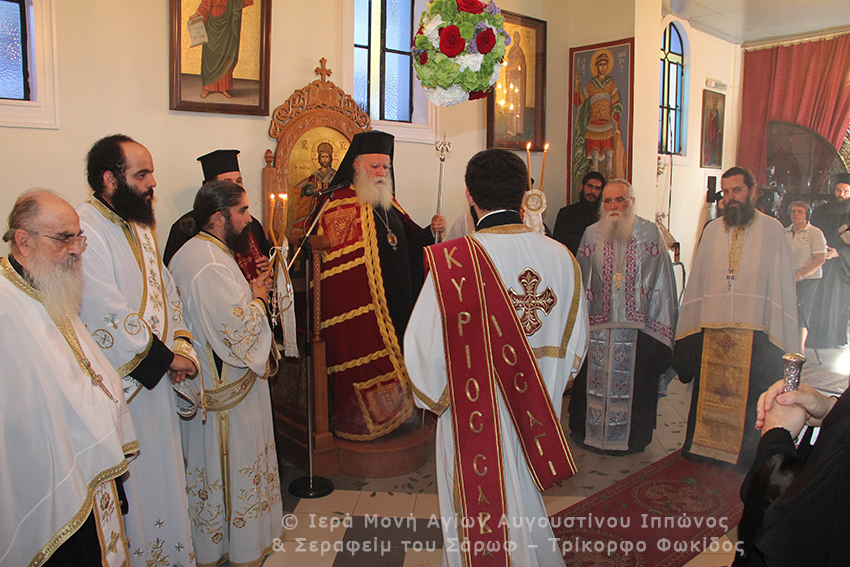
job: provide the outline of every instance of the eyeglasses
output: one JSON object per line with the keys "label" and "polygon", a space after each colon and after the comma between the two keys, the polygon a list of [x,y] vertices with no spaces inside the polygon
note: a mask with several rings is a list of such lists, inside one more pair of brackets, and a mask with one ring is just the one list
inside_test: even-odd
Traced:
{"label": "eyeglasses", "polygon": [[74,245],[78,243],[83,251],[87,248],[87,237],[83,235],[53,236],[40,233],[31,233],[38,236],[42,236],[61,243],[66,251],[74,247]]}
{"label": "eyeglasses", "polygon": [[603,203],[607,205],[608,204],[615,203],[619,205],[632,199],[630,197],[628,198],[620,196],[621,197],[611,198],[607,198],[603,199]]}

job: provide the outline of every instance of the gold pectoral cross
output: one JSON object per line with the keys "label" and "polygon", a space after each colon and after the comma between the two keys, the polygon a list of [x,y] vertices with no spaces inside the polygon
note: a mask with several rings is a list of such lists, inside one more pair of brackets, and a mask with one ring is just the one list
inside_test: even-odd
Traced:
{"label": "gold pectoral cross", "polygon": [[613,282],[615,286],[618,290],[622,288],[624,284],[625,280],[625,278],[621,271],[620,273],[619,271],[614,275],[613,280]]}

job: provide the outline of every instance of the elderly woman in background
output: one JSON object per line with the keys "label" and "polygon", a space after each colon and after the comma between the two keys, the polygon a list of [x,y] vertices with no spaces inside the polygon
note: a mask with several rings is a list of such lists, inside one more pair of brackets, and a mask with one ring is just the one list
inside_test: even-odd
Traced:
{"label": "elderly woman in background", "polygon": [[826,241],[822,231],[808,222],[811,212],[811,208],[806,202],[796,201],[790,205],[791,224],[786,228],[786,237],[791,247],[794,262],[798,313],[798,322],[801,329],[801,353],[805,354],[805,347],[808,330],[808,321],[811,315],[812,303],[818,284],[822,275],[822,269],[826,256]]}

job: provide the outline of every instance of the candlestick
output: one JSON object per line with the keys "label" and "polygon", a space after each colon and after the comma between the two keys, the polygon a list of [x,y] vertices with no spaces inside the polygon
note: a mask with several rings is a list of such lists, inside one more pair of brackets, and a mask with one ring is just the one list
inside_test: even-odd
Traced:
{"label": "candlestick", "polygon": [[288,211],[287,207],[288,203],[288,194],[277,194],[281,204],[281,213],[280,217],[281,219],[280,223],[281,225],[279,242],[283,242],[286,230],[287,221],[288,215]]}
{"label": "candlestick", "polygon": [[530,170],[530,152],[531,142],[528,142],[526,147],[527,155],[527,164],[528,186],[528,190],[532,190],[532,184]]}
{"label": "candlestick", "polygon": [[541,176],[539,191],[543,191],[545,175],[545,171],[546,157],[548,150],[548,142],[544,146],[544,147]]}

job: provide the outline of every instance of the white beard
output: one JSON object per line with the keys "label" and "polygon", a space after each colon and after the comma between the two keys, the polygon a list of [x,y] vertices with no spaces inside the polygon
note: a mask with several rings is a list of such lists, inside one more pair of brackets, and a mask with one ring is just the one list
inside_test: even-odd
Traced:
{"label": "white beard", "polygon": [[355,172],[353,183],[357,197],[358,203],[362,205],[369,204],[387,209],[391,208],[393,197],[393,185],[391,176],[370,178],[365,170],[361,169]]}
{"label": "white beard", "polygon": [[615,242],[625,243],[631,236],[636,220],[636,216],[633,206],[618,214],[613,214],[603,209],[601,215],[601,229],[603,241],[613,240]]}
{"label": "white beard", "polygon": [[58,265],[40,258],[30,265],[28,272],[33,281],[34,287],[38,290],[40,298],[48,313],[55,319],[61,319],[78,314],[80,308],[83,291],[83,270],[82,261],[80,256],[67,255],[64,261]]}

